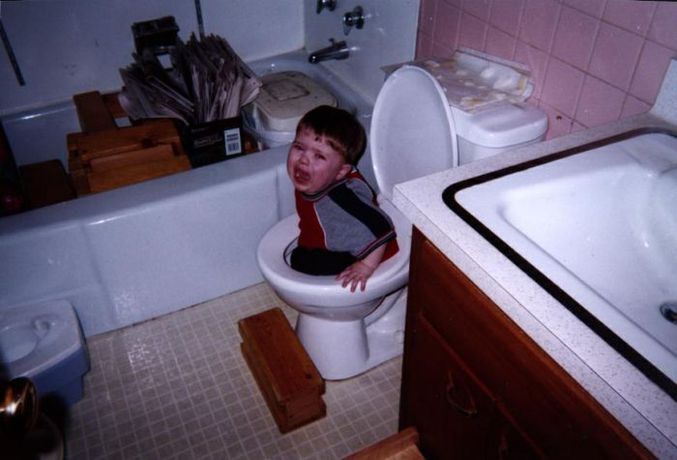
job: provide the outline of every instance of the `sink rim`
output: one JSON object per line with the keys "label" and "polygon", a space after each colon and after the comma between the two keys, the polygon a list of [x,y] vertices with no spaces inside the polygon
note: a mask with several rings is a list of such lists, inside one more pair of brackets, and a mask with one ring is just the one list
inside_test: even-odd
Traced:
{"label": "sink rim", "polygon": [[660,369],[641,354],[551,279],[523,256],[508,243],[491,230],[456,200],[456,194],[464,189],[561,159],[582,153],[597,148],[645,134],[667,134],[677,139],[677,131],[665,128],[640,128],[561,151],[464,180],[453,184],[445,188],[442,194],[442,198],[447,207],[460,217],[486,240],[560,303],[654,383],[669,395],[673,400],[677,400],[677,384]]}

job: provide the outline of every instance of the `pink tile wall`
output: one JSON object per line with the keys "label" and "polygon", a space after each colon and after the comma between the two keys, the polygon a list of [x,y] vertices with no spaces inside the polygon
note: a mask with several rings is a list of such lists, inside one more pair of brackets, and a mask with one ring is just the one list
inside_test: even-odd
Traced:
{"label": "pink tile wall", "polygon": [[677,56],[677,2],[622,0],[421,0],[417,50],[417,58],[450,56],[457,47],[468,47],[526,64],[530,67],[536,88],[530,102],[539,106],[548,114],[550,125],[547,137],[551,138],[648,111],[654,102],[670,59]]}

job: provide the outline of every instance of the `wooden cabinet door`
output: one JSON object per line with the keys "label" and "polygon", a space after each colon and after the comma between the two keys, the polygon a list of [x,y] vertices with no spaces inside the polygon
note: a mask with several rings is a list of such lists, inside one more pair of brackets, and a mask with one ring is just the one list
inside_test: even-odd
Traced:
{"label": "wooden cabinet door", "polygon": [[[508,420],[503,413],[499,413],[495,419],[489,435],[489,439],[487,443],[487,453],[486,458],[493,460],[525,460],[539,458],[546,458],[523,433],[519,431],[512,421]],[[498,404],[499,410],[500,411],[500,404]]]}
{"label": "wooden cabinet door", "polygon": [[427,459],[453,458],[472,459],[499,458],[489,453],[499,453],[501,448],[498,443],[501,439],[494,428],[496,419],[495,406],[493,400],[468,372],[452,351],[423,317],[417,317],[413,326],[414,332],[411,338],[410,351],[403,368],[403,381],[408,389],[413,389],[403,396],[401,426],[415,425],[420,433],[422,450]]}
{"label": "wooden cabinet door", "polygon": [[[415,369],[423,373],[440,373],[432,369],[437,363],[417,364],[412,359],[425,362],[425,356],[417,347],[425,341],[418,336],[432,332],[497,403],[493,411],[503,414],[513,429],[495,430],[487,443],[493,446],[502,439],[515,447],[512,451],[517,453],[525,440],[524,432],[547,458],[653,458],[650,453],[594,399],[432,244],[415,229],[412,250],[402,392],[401,417],[408,422],[411,412],[417,415],[411,419],[418,429],[425,450],[426,434],[419,426],[424,417],[418,414],[430,409],[433,400],[411,401],[410,393],[426,393],[429,382],[407,375]],[[470,434],[458,436],[456,440],[470,440]],[[428,404],[427,408],[413,408],[419,403]],[[475,434],[472,443],[480,436]],[[431,424],[431,430],[439,425]]]}

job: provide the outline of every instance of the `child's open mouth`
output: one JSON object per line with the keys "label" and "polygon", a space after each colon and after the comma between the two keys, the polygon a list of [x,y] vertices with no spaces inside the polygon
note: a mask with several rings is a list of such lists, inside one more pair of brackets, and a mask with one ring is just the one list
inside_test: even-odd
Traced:
{"label": "child's open mouth", "polygon": [[308,173],[298,169],[295,169],[294,174],[294,178],[297,183],[302,184],[308,183],[310,179],[310,175]]}

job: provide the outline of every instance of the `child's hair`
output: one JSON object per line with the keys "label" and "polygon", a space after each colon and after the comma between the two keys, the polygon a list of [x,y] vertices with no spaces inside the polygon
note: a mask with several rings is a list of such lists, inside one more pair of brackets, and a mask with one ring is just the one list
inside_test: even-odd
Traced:
{"label": "child's hair", "polygon": [[364,152],[366,145],[366,135],[363,127],[352,114],[344,110],[325,105],[314,108],[306,113],[299,122],[296,130],[297,134],[303,129],[308,128],[313,130],[317,135],[325,136],[332,148],[341,153],[348,164],[357,165]]}

